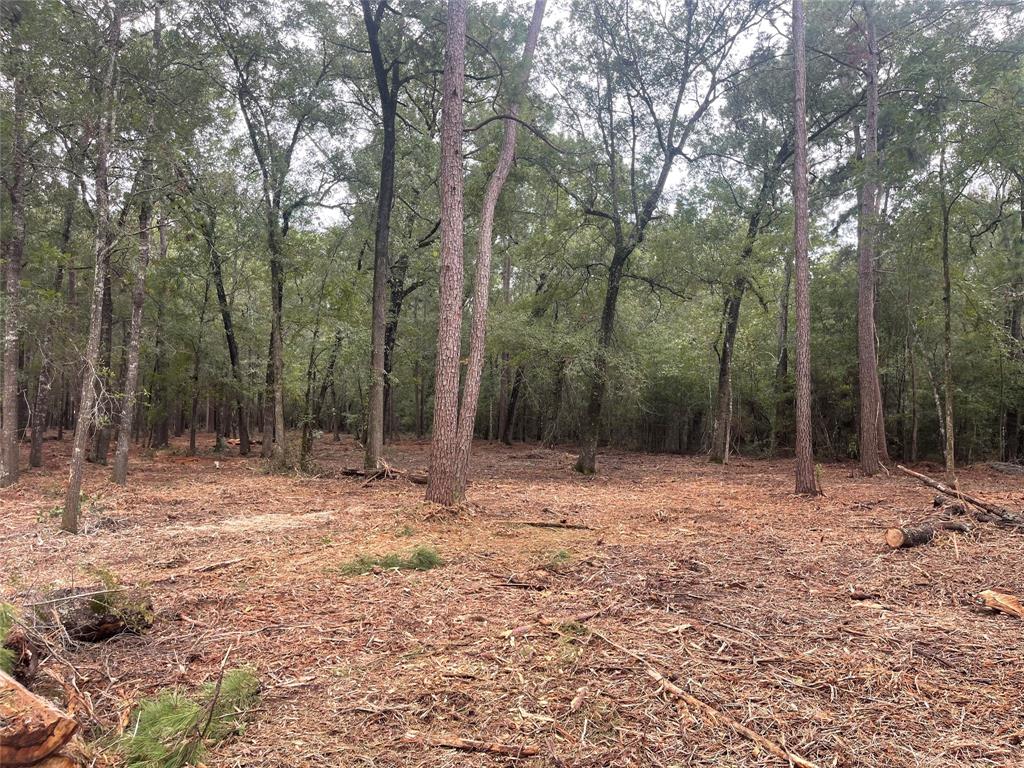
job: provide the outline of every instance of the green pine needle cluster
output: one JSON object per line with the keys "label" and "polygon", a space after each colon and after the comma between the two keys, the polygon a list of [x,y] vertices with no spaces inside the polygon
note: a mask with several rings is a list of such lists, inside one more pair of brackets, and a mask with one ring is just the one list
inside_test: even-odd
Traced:
{"label": "green pine needle cluster", "polygon": [[409,556],[405,557],[396,553],[387,554],[382,556],[361,556],[341,566],[340,571],[346,575],[360,575],[368,573],[377,568],[388,570],[413,570],[426,571],[443,565],[443,561],[437,551],[431,547],[421,545],[415,548]]}
{"label": "green pine needle cluster", "polygon": [[253,671],[248,668],[238,668],[225,673],[219,685],[212,683],[205,684],[194,698],[177,691],[168,691],[142,701],[133,714],[134,729],[122,738],[120,747],[129,768],[178,768],[198,762],[208,747],[242,730],[244,717],[258,702],[260,685]]}
{"label": "green pine needle cluster", "polygon": [[10,674],[12,672],[15,659],[15,655],[12,650],[4,647],[7,637],[14,625],[15,621],[14,607],[7,603],[0,603],[0,669],[6,673]]}

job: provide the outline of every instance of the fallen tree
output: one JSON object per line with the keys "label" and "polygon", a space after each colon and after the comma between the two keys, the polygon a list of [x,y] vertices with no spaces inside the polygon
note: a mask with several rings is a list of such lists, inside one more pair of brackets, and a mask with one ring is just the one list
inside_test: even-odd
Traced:
{"label": "fallen tree", "polygon": [[918,480],[948,497],[953,502],[965,502],[987,513],[987,517],[975,514],[976,518],[984,522],[995,522],[1005,526],[1018,527],[1024,528],[1024,516],[1002,506],[968,494],[925,475],[908,469],[901,465],[897,465],[898,469],[905,474]]}
{"label": "fallen tree", "polygon": [[33,766],[49,759],[48,765],[72,765],[71,761],[55,754],[71,739],[78,727],[78,723],[49,702],[32,693],[12,677],[0,670],[0,766]]}

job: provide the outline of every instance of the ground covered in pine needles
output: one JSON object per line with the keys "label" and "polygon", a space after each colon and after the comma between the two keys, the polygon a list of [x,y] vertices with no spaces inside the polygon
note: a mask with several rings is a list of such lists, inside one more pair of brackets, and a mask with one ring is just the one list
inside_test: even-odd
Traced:
{"label": "ground covered in pine needles", "polygon": [[[967,535],[945,532],[929,545],[890,552],[882,537],[888,525],[927,518],[934,492],[904,476],[861,479],[853,465],[823,465],[824,498],[795,497],[789,462],[736,459],[724,469],[701,458],[604,452],[596,478],[577,477],[568,451],[477,445],[468,506],[454,515],[422,502],[423,487],[403,478],[372,482],[338,472],[362,463],[358,445],[325,439],[316,446],[320,476],[268,475],[261,460],[214,456],[209,444],[193,459],[178,448],[135,458],[128,488],[110,485],[106,468],[88,467],[83,535],[58,533],[68,447],[48,440],[46,464],[0,495],[0,599],[23,605],[51,589],[91,583],[87,565],[106,569],[125,585],[145,585],[157,614],[151,630],[94,644],[67,645],[46,665],[74,670],[83,701],[77,713],[96,735],[128,727],[136,702],[170,688],[192,689],[215,678],[223,664],[253,667],[264,688],[247,730],[206,755],[209,768],[232,766],[769,766],[786,764],[727,723],[725,717],[820,766],[1024,766],[1024,621],[978,608],[976,593],[993,587],[1024,596],[1024,536],[983,524]],[[1024,479],[977,467],[959,474],[964,490],[1024,509]],[[430,446],[407,441],[389,450],[395,467],[424,471]],[[460,737],[521,751],[518,757],[441,746]],[[652,667],[707,708],[671,695],[649,674]],[[565,523],[579,527],[537,527],[524,523]]]}

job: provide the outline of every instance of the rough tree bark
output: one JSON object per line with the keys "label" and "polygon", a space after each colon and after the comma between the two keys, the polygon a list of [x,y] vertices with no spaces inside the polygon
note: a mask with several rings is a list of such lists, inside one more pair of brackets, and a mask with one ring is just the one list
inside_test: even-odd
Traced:
{"label": "rough tree bark", "polygon": [[387,66],[384,61],[379,40],[380,23],[389,5],[381,0],[371,9],[370,0],[361,0],[364,22],[367,32],[372,62],[381,108],[382,132],[382,144],[375,231],[371,335],[371,370],[367,417],[367,434],[364,467],[371,469],[379,467],[382,460],[384,429],[385,343],[387,318],[390,224],[394,195],[397,133],[396,124],[398,97],[400,88],[399,67],[400,62],[397,56]]}
{"label": "rough tree bark", "polygon": [[792,15],[794,58],[794,113],[795,135],[793,188],[795,212],[794,239],[796,290],[796,367],[795,442],[796,451],[795,490],[801,494],[817,494],[812,442],[811,415],[811,377],[809,275],[809,226],[807,164],[805,19],[803,0],[792,0]]}
{"label": "rough tree bark", "polygon": [[18,419],[18,329],[20,306],[20,283],[26,233],[26,220],[24,194],[27,159],[26,137],[27,109],[26,78],[19,31],[23,10],[17,3],[10,6],[10,22],[15,69],[13,87],[13,113],[11,141],[10,174],[5,180],[11,213],[11,234],[6,244],[4,341],[3,353],[2,426],[0,433],[0,488],[17,482],[19,471]]}
{"label": "rough tree bark", "polygon": [[466,17],[467,13],[466,0],[448,0],[445,58],[442,85],[442,111],[440,135],[441,156],[439,178],[441,204],[439,298],[434,422],[426,500],[450,506],[456,497],[456,473],[458,424],[463,285],[463,200],[464,184],[462,159],[463,106],[465,67]]}
{"label": "rough tree bark", "polygon": [[878,57],[873,2],[864,0],[863,5],[866,19],[867,75],[867,104],[863,159],[864,175],[859,195],[858,240],[858,356],[860,417],[859,422],[859,455],[861,471],[868,476],[876,475],[883,461],[888,461],[885,436],[884,415],[880,395],[876,345],[875,313],[875,246],[878,212],[878,177],[879,167],[877,145],[878,121]]}
{"label": "rough tree bark", "polygon": [[89,333],[85,351],[80,401],[71,457],[68,483],[62,517],[62,529],[72,533],[78,532],[83,467],[96,396],[94,383],[98,361],[104,287],[107,281],[112,240],[108,178],[108,157],[114,124],[114,93],[121,25],[120,7],[116,3],[111,7],[112,15],[106,41],[108,59],[101,92],[101,123],[96,138],[95,203],[95,219],[96,223],[94,243],[95,262]]}
{"label": "rough tree bark", "polygon": [[129,445],[137,397],[139,366],[146,274],[150,259],[150,231],[153,209],[152,191],[155,185],[154,162],[152,152],[152,143],[155,139],[156,97],[157,81],[160,71],[161,37],[161,9],[159,1],[154,7],[154,22],[152,38],[152,53],[147,98],[147,125],[145,141],[150,145],[146,147],[140,175],[142,190],[139,211],[138,253],[135,264],[129,337],[126,353],[127,364],[112,478],[114,483],[124,485],[127,480]]}

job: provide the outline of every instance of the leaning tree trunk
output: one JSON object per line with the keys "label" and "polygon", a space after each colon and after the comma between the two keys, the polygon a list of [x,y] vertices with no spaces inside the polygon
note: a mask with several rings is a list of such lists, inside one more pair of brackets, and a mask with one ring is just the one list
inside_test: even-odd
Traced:
{"label": "leaning tree trunk", "polygon": [[809,224],[807,168],[806,85],[806,61],[805,22],[803,0],[792,0],[794,60],[794,109],[795,139],[793,188],[795,213],[794,235],[795,239],[796,309],[797,320],[796,335],[796,396],[795,419],[796,446],[795,489],[799,494],[817,494],[812,442],[811,415],[811,382],[809,268]]}
{"label": "leaning tree trunk", "polygon": [[94,383],[98,361],[104,287],[106,283],[113,238],[111,228],[108,179],[108,159],[114,119],[114,87],[121,22],[118,6],[114,5],[107,42],[108,60],[102,88],[103,113],[96,141],[95,204],[96,228],[94,242],[95,262],[89,333],[85,351],[79,410],[72,450],[68,484],[62,516],[62,529],[72,533],[78,533],[82,474],[96,394]]}
{"label": "leaning tree trunk", "polygon": [[[461,502],[465,495],[484,360],[487,317],[491,280],[492,241],[494,216],[497,203],[514,161],[516,144],[518,101],[514,99],[508,108],[511,118],[505,120],[504,139],[495,170],[488,182],[485,192],[478,231],[478,252],[474,281],[473,310],[470,332],[470,349],[458,425],[458,458],[454,483],[454,501]],[[533,15],[529,26],[517,84],[517,94],[526,89],[543,15],[546,0],[535,0]]]}
{"label": "leaning tree trunk", "polygon": [[7,245],[5,279],[5,302],[2,407],[2,429],[0,433],[0,488],[17,482],[19,472],[18,417],[18,365],[20,294],[20,284],[26,232],[25,203],[24,199],[26,164],[26,132],[27,98],[23,55],[18,27],[23,13],[16,3],[12,8],[12,37],[17,40],[11,58],[15,65],[14,82],[14,103],[11,144],[10,176],[7,182],[11,215],[11,235]]}
{"label": "leaning tree trunk", "polygon": [[441,204],[439,298],[434,421],[426,500],[449,506],[457,499],[458,422],[463,285],[464,182],[462,156],[463,108],[462,102],[465,76],[466,0],[448,0],[444,71],[442,80],[441,157],[439,180]]}

